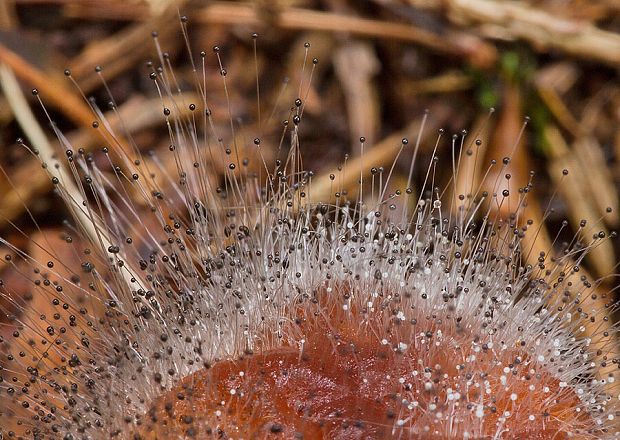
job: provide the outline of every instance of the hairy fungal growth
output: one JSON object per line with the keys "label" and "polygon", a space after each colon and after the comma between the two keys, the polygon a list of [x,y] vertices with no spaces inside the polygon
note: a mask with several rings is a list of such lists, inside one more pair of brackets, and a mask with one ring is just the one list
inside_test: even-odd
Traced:
{"label": "hairy fungal growth", "polygon": [[[393,146],[412,171],[405,187],[397,189],[390,180],[393,170],[364,162],[365,139],[360,139],[361,155],[354,168],[346,163],[331,177],[330,201],[314,199],[315,175],[303,167],[302,131],[305,99],[315,60],[306,64],[297,100],[275,108],[287,120],[273,133],[245,133],[232,117],[223,124],[209,109],[204,52],[195,71],[196,102],[188,101],[161,50],[158,66],[152,65],[151,78],[160,94],[175,169],[156,156],[143,157],[127,132],[114,129],[93,101],[94,127],[109,141],[101,153],[90,154],[70,144],[60,131],[55,132],[65,153],[62,166],[42,158],[54,184],[75,218],[65,237],[80,259],[80,267],[60,261],[37,261],[2,239],[11,252],[5,261],[32,283],[32,296],[20,297],[4,284],[0,293],[22,313],[14,317],[12,338],[3,341],[0,377],[0,429],[5,438],[248,438],[599,439],[617,438],[614,327],[605,323],[616,306],[611,297],[603,308],[590,301],[594,285],[580,274],[580,263],[589,247],[606,238],[598,235],[585,245],[578,237],[556,252],[540,253],[538,266],[526,265],[524,256],[534,251],[525,241],[541,227],[522,217],[532,182],[519,189],[509,186],[508,157],[489,166],[500,177],[485,190],[481,185],[449,199],[435,184],[435,167],[452,166],[454,184],[468,153],[481,147],[481,141],[461,134],[446,142],[440,133],[435,149],[451,148],[453,163],[437,165],[436,157],[418,155],[421,137]],[[347,172],[361,177],[357,196],[341,193],[338,183]],[[270,142],[282,156],[269,161],[261,151]],[[217,46],[213,51],[226,92],[226,74]],[[429,162],[423,178],[413,176],[417,161]],[[31,310],[32,297],[44,298],[45,310]],[[215,182],[208,169],[223,170],[224,178]],[[500,215],[497,206],[513,206],[510,216]],[[23,260],[32,268],[26,272],[20,269]],[[110,166],[114,173],[102,172],[102,164]],[[424,184],[415,191],[414,179]]]}

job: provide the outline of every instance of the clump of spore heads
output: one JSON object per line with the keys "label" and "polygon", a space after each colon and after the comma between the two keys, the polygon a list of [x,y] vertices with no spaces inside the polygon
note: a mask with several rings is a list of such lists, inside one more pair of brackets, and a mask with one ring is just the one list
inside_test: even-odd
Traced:
{"label": "clump of spore heads", "polygon": [[[56,130],[66,158],[62,167],[45,167],[75,220],[65,239],[79,252],[80,263],[35,261],[5,240],[15,256],[5,260],[33,285],[30,297],[13,294],[10,285],[2,285],[2,294],[20,313],[12,316],[13,334],[2,342],[0,428],[4,437],[87,439],[120,438],[239,438],[588,439],[618,438],[615,329],[607,320],[616,303],[591,302],[594,284],[579,273],[585,246],[576,239],[555,253],[541,253],[538,266],[525,265],[525,238],[539,227],[521,219],[531,183],[510,195],[501,178],[486,192],[480,187],[447,200],[434,185],[435,157],[418,157],[419,140],[394,146],[400,156],[429,162],[418,197],[411,176],[405,187],[396,190],[390,181],[391,171],[361,161],[363,169],[341,169],[364,177],[366,168],[373,168],[370,178],[361,178],[358,194],[348,199],[340,192],[334,175],[331,201],[313,200],[313,174],[300,166],[304,150],[300,143],[306,85],[300,85],[300,96],[286,109],[287,117],[276,136],[238,136],[236,122],[221,126],[209,108],[204,77],[206,53],[199,54],[203,66],[195,68],[198,102],[186,102],[166,57],[160,52],[159,68],[152,64],[151,78],[160,94],[174,170],[160,156],[143,157],[126,132],[114,132],[102,112],[92,103],[97,128],[110,143],[95,155],[75,148]],[[463,134],[447,144],[453,151],[455,180],[470,142]],[[261,153],[267,142],[274,142],[284,156],[271,163]],[[519,200],[512,215],[502,217],[494,208],[510,198]],[[225,86],[226,72],[217,47],[213,52]],[[100,163],[111,163],[112,174],[101,171]],[[492,164],[501,172],[510,160]],[[45,308],[33,310],[32,297]],[[31,270],[18,270],[25,261]]]}

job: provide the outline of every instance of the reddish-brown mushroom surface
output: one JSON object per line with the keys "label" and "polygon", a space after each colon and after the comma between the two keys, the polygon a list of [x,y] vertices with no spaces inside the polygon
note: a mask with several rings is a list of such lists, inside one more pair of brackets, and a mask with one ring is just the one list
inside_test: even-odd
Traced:
{"label": "reddish-brown mushroom surface", "polygon": [[465,326],[455,325],[455,317],[421,316],[406,323],[385,312],[369,314],[357,309],[347,310],[323,305],[322,310],[330,310],[330,315],[300,312],[295,325],[299,346],[287,345],[231,360],[220,361],[187,377],[171,390],[158,398],[142,421],[138,433],[144,438],[168,438],[176,436],[203,438],[246,438],[364,439],[401,438],[434,439],[468,438],[487,438],[524,439],[563,439],[586,428],[591,417],[579,412],[580,402],[574,390],[562,384],[517,346],[499,351],[473,343],[474,333]]}

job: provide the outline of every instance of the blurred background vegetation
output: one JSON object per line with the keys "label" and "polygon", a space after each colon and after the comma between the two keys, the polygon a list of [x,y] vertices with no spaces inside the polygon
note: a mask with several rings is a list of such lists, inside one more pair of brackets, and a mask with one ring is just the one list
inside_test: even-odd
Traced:
{"label": "blurred background vegetation", "polygon": [[[303,81],[304,120],[301,137],[305,168],[315,170],[319,184],[348,156],[354,161],[360,150],[360,136],[366,137],[367,174],[372,166],[389,166],[398,152],[401,138],[416,139],[426,108],[430,114],[422,137],[420,170],[427,169],[439,128],[446,130],[436,154],[444,158],[436,172],[444,185],[452,176],[450,139],[455,132],[459,146],[463,129],[467,129],[462,172],[456,192],[482,184],[490,161],[512,155],[512,162],[502,173],[511,173],[511,188],[524,186],[536,170],[527,216],[548,226],[536,234],[537,248],[548,250],[557,233],[571,237],[585,218],[585,237],[601,230],[608,232],[619,226],[618,185],[620,178],[620,3],[615,0],[541,0],[537,1],[477,0],[272,0],[211,2],[148,0],[1,0],[0,5],[0,164],[5,172],[0,174],[0,234],[41,258],[41,252],[27,237],[59,231],[66,214],[52,194],[51,182],[29,150],[15,144],[18,137],[35,144],[21,124],[16,97],[24,95],[48,139],[54,138],[43,111],[29,91],[36,87],[52,117],[75,146],[93,150],[105,145],[92,126],[93,116],[81,93],[94,99],[105,110],[110,97],[95,67],[99,65],[129,132],[143,150],[167,151],[169,141],[156,89],[149,77],[148,59],[159,63],[151,34],[154,30],[191,103],[193,74],[179,16],[185,15],[194,62],[200,64],[200,51],[206,51],[207,91],[215,120],[227,120],[229,112],[250,141],[259,133],[268,138],[268,121],[279,98],[286,110],[298,96],[299,84]],[[617,272],[618,241],[601,239],[589,256],[587,267],[596,279]],[[229,110],[213,46],[219,46],[231,103]],[[407,182],[409,160],[395,167],[394,188]],[[277,142],[263,142],[264,154],[270,161],[278,157]],[[274,137],[281,131],[276,122],[288,115],[273,111]],[[258,124],[257,79],[260,86],[262,118]],[[343,180],[343,187],[353,193],[357,179]],[[24,206],[28,205],[41,230],[35,228]],[[613,276],[606,278],[607,291],[618,284]],[[62,74],[67,67],[80,90]],[[569,219],[573,229],[561,228],[563,219]],[[531,118],[523,135],[519,136],[526,117]],[[327,192],[319,195],[327,201],[333,196]],[[562,178],[562,169],[570,169],[569,176]],[[27,234],[21,234],[11,224],[18,225]],[[537,264],[536,252],[529,262]]]}

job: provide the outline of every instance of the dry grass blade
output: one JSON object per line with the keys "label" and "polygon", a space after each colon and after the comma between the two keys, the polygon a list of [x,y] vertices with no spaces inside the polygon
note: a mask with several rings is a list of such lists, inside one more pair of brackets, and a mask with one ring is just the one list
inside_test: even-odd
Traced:
{"label": "dry grass blade", "polygon": [[498,37],[525,40],[541,50],[558,49],[576,57],[598,61],[613,66],[620,65],[620,35],[600,29],[591,24],[563,18],[549,13],[522,2],[514,1],[466,0],[450,0],[443,2],[429,2],[425,0],[408,0],[411,5],[444,9],[452,21],[462,26],[481,25],[482,34],[494,39]]}
{"label": "dry grass blade", "polygon": [[105,67],[105,75],[108,80],[129,69],[134,68],[136,64],[153,52],[153,47],[150,37],[153,30],[158,30],[160,40],[165,41],[171,40],[171,36],[179,32],[179,26],[174,22],[177,18],[179,8],[183,6],[186,0],[174,0],[163,11],[151,17],[143,23],[137,24],[90,45],[77,57],[71,63],[72,74],[83,90],[87,92],[96,87],[100,81],[94,69],[95,65]]}
{"label": "dry grass blade", "polygon": [[[336,185],[330,177],[330,171],[313,178],[311,197],[314,202],[322,201],[327,202],[333,199],[336,186],[340,190],[346,190],[351,193],[355,193],[360,177],[360,168],[365,178],[369,176],[371,166],[375,167],[386,166],[393,162],[399,150],[403,138],[416,135],[420,132],[422,124],[422,118],[416,120],[404,129],[385,138],[373,146],[366,149],[363,157],[357,157],[347,163],[347,172],[343,174]],[[422,143],[436,134],[437,130],[448,118],[448,113],[445,109],[440,107],[430,112],[430,117],[422,134]]]}
{"label": "dry grass blade", "polygon": [[[573,150],[575,154],[583,175],[587,177],[585,181],[589,195],[596,207],[595,211],[603,215],[609,207],[612,211],[606,214],[604,219],[606,223],[614,227],[618,225],[619,219],[619,209],[618,202],[619,198],[618,189],[614,183],[614,179],[610,170],[607,166],[605,156],[602,148],[596,138],[589,136],[584,136],[576,141],[573,145]],[[588,172],[588,170],[596,170],[596,172]]]}
{"label": "dry grass blade", "polygon": [[[545,134],[550,147],[551,157],[548,167],[550,176],[555,180],[556,185],[564,195],[564,199],[568,205],[571,222],[576,228],[583,219],[587,222],[583,232],[586,240],[601,230],[607,232],[600,219],[603,215],[599,214],[594,197],[590,190],[590,186],[588,182],[591,178],[583,167],[581,161],[567,145],[557,128],[551,126],[546,129]],[[589,252],[587,258],[592,262],[592,266],[598,276],[602,276],[613,272],[615,259],[612,245],[609,240],[597,241],[595,247]],[[560,181],[564,169],[569,171],[569,178]]]}
{"label": "dry grass blade", "polygon": [[[3,91],[9,102],[18,121],[32,144],[36,146],[37,153],[42,163],[47,163],[50,167],[56,162],[54,149],[47,140],[45,134],[32,113],[28,103],[22,93],[15,76],[8,66],[4,65],[0,65],[0,77]],[[83,199],[77,186],[71,175],[63,166],[55,167],[53,173],[63,184],[64,190],[73,200],[78,201]],[[73,207],[72,212],[75,219],[79,221],[86,234],[96,243],[102,236],[95,231],[95,227],[84,211]],[[23,196],[19,201],[23,204],[24,201]]]}
{"label": "dry grass blade", "polygon": [[78,126],[85,127],[91,126],[93,119],[92,112],[86,103],[74,91],[69,89],[54,77],[51,77],[30,64],[17,54],[0,43],[0,60],[14,71],[16,75],[27,83],[37,88],[39,92],[45,96],[46,103],[60,110],[72,121]]}
{"label": "dry grass blade", "polygon": [[[14,191],[9,183],[0,178],[0,194],[4,194],[0,200],[0,227],[5,226],[8,220],[13,220],[25,210],[24,200],[31,200],[35,195],[50,189],[52,185],[48,176],[42,171],[40,162],[34,158],[30,158],[11,174],[12,179],[16,182],[28,182],[28,185],[21,185],[18,192]],[[130,134],[157,124],[161,122],[160,102],[157,97],[151,100],[135,99],[127,102],[118,108],[118,114],[109,111],[106,116],[112,129],[120,132],[120,121],[123,120],[123,129]],[[83,129],[66,136],[73,145],[79,145],[87,148],[96,145],[96,139]],[[49,142],[38,129],[39,136],[31,137],[31,142],[39,148]],[[196,99],[191,93],[186,93],[187,99]],[[35,121],[34,125],[25,121],[27,127],[38,126]],[[50,145],[49,156],[55,153]],[[183,108],[179,110],[190,111]]]}
{"label": "dry grass blade", "polygon": [[446,71],[440,75],[411,82],[407,92],[415,94],[448,93],[470,89],[473,85],[473,81],[470,75],[464,74],[459,71]]}
{"label": "dry grass blade", "polygon": [[579,136],[581,132],[581,126],[562,99],[561,95],[573,86],[577,79],[578,74],[575,67],[567,63],[559,63],[541,70],[537,73],[534,81],[539,95],[561,125],[575,136]]}
{"label": "dry grass blade", "polygon": [[[350,131],[351,145],[355,146],[359,144],[359,137],[364,136],[370,145],[374,145],[380,125],[380,110],[377,97],[378,91],[373,78],[379,71],[380,63],[371,47],[364,43],[357,42],[341,47],[336,53],[334,59],[335,70],[340,79],[341,84],[345,94]],[[353,147],[352,151],[357,152],[358,148]]]}
{"label": "dry grass blade", "polygon": [[[282,29],[336,32],[345,32],[365,37],[396,40],[418,44],[438,52],[466,58],[472,63],[480,67],[490,67],[498,57],[495,47],[473,35],[452,31],[448,31],[438,34],[407,24],[348,16],[321,11],[297,8],[283,8],[271,16],[263,10],[257,9],[255,5],[250,3],[220,2],[211,4],[192,14],[193,19],[204,24],[231,25],[245,25],[259,27],[269,24]],[[97,5],[86,4],[84,5],[69,5],[66,15],[80,18],[101,19],[107,13]],[[109,18],[119,18],[141,20],[149,14],[145,8],[134,8],[129,5],[123,6],[116,5],[108,11]]]}

